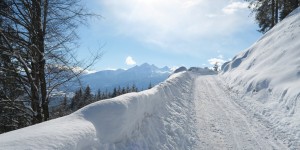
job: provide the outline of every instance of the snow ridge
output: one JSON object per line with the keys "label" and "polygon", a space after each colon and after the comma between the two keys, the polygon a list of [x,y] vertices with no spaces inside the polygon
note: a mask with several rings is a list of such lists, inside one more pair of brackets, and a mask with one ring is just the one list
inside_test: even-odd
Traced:
{"label": "snow ridge", "polygon": [[168,80],[149,90],[137,93],[130,93],[115,98],[97,102],[87,106],[68,116],[46,122],[4,134],[0,135],[0,141],[1,149],[71,149],[137,149],[193,149],[196,145],[197,138],[193,120],[195,113],[193,101],[190,92],[193,85],[193,79],[191,74],[187,72],[182,72],[177,74],[173,74]]}

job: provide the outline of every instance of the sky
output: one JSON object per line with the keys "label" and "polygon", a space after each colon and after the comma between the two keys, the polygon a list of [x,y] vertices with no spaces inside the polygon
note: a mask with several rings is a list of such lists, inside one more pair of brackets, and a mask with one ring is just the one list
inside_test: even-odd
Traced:
{"label": "sky", "polygon": [[248,3],[242,0],[141,0],[83,0],[88,10],[101,15],[101,17],[89,19],[86,26],[79,27],[80,46],[77,53],[79,60],[88,60],[96,52],[103,52],[103,57],[89,70],[96,70],[96,71],[121,68],[125,69],[145,63],[153,64],[159,67],[169,66],[170,67],[177,67],[184,66],[189,67],[193,66],[200,67],[210,67],[216,62],[222,63],[229,60],[242,51],[249,47],[260,38],[261,34],[257,32],[258,28],[248,7]]}

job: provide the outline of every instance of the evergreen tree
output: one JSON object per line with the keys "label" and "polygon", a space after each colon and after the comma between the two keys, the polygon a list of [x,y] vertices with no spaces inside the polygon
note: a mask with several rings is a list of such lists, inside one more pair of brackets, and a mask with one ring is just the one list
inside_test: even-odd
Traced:
{"label": "evergreen tree", "polygon": [[151,89],[152,87],[151,81],[149,85],[148,84],[148,89]]}
{"label": "evergreen tree", "polygon": [[218,72],[219,66],[218,67],[218,62],[216,62],[213,68],[214,70],[214,71]]}
{"label": "evergreen tree", "polygon": [[107,95],[107,100],[109,98],[113,98],[113,94],[110,92],[108,92]]}
{"label": "evergreen tree", "polygon": [[250,1],[250,7],[255,15],[255,19],[259,26],[259,32],[265,33],[266,32],[275,26],[279,21],[280,20],[284,19],[288,14],[298,7],[299,7],[299,0],[244,0],[246,1]]}
{"label": "evergreen tree", "polygon": [[132,92],[131,91],[131,89],[128,84],[126,87],[126,93]]}
{"label": "evergreen tree", "polygon": [[102,98],[102,94],[100,89],[98,89],[96,97],[96,100],[101,100]]}
{"label": "evergreen tree", "polygon": [[138,92],[138,89],[134,83],[131,88],[131,92]]}
{"label": "evergreen tree", "polygon": [[72,110],[76,110],[82,107],[79,107],[83,104],[82,102],[83,96],[81,87],[77,92],[76,90],[74,97],[73,97],[71,102],[71,106],[70,106]]}
{"label": "evergreen tree", "polygon": [[125,94],[126,92],[125,86],[124,88],[123,86],[121,93],[121,94]]}
{"label": "evergreen tree", "polygon": [[62,105],[65,110],[67,107],[67,102],[68,100],[66,95],[65,95],[63,100],[63,104]]}
{"label": "evergreen tree", "polygon": [[119,85],[117,91],[117,96],[122,95],[121,87]]}
{"label": "evergreen tree", "polygon": [[114,87],[113,92],[111,96],[112,98],[117,96],[117,89],[115,88]]}
{"label": "evergreen tree", "polygon": [[107,97],[107,96],[103,91],[101,98],[102,99],[106,99]]}
{"label": "evergreen tree", "polygon": [[85,105],[89,104],[92,100],[93,94],[92,96],[91,90],[89,86],[90,85],[88,85],[85,90],[84,92],[83,99],[83,105]]}

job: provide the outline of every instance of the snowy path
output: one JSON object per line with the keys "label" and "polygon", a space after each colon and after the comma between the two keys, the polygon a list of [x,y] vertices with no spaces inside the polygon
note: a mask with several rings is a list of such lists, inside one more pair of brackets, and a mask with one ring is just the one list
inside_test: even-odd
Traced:
{"label": "snowy path", "polygon": [[194,94],[195,105],[196,113],[196,124],[198,131],[199,141],[199,149],[287,149],[287,147],[277,140],[274,135],[269,132],[267,127],[262,124],[259,120],[252,116],[239,106],[230,95],[229,91],[224,87],[222,83],[217,76],[213,75],[206,76],[200,76],[195,79]]}

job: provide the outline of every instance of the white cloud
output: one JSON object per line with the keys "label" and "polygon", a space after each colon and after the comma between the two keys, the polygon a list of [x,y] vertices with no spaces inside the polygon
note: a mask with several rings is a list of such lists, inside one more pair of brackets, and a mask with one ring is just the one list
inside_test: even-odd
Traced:
{"label": "white cloud", "polygon": [[98,71],[94,70],[85,70],[85,73],[88,74],[96,73]]}
{"label": "white cloud", "polygon": [[126,64],[129,65],[135,65],[136,63],[131,56],[128,56],[125,61]]}
{"label": "white cloud", "polygon": [[84,70],[83,68],[76,66],[78,67],[73,67],[72,70],[73,72],[78,73],[82,72],[82,74],[91,74],[97,72],[96,70],[87,70],[89,69]]}
{"label": "white cloud", "polygon": [[219,64],[217,65],[221,65],[226,62],[226,61],[221,58],[212,58],[208,60],[209,64],[213,65],[217,63]]}
{"label": "white cloud", "polygon": [[218,55],[218,58],[223,59],[224,58],[223,55],[219,54],[221,55]]}
{"label": "white cloud", "polygon": [[231,3],[222,9],[222,11],[226,14],[232,14],[241,9],[245,9],[248,8],[249,4],[248,2],[233,2]]}
{"label": "white cloud", "polygon": [[169,69],[173,72],[180,67],[178,67],[178,66],[174,66]]}
{"label": "white cloud", "polygon": [[[245,7],[247,5],[241,0],[238,1],[226,0],[149,0],[98,0],[104,14],[100,14],[105,17],[105,21],[109,22],[111,27],[113,26],[117,36],[121,35],[130,38],[152,45],[157,46],[159,50],[163,50],[171,52],[195,55],[201,55],[198,51],[211,51],[214,47],[210,49],[203,48],[201,49],[195,49],[196,45],[203,41],[207,44],[213,45],[212,40],[219,38],[228,39],[227,36],[243,29],[247,28],[247,25],[253,25],[251,18],[245,19],[249,15],[249,11],[244,11],[240,13],[232,13],[237,10]],[[232,12],[231,16],[225,14]],[[206,41],[210,41],[212,43],[207,43]]]}

